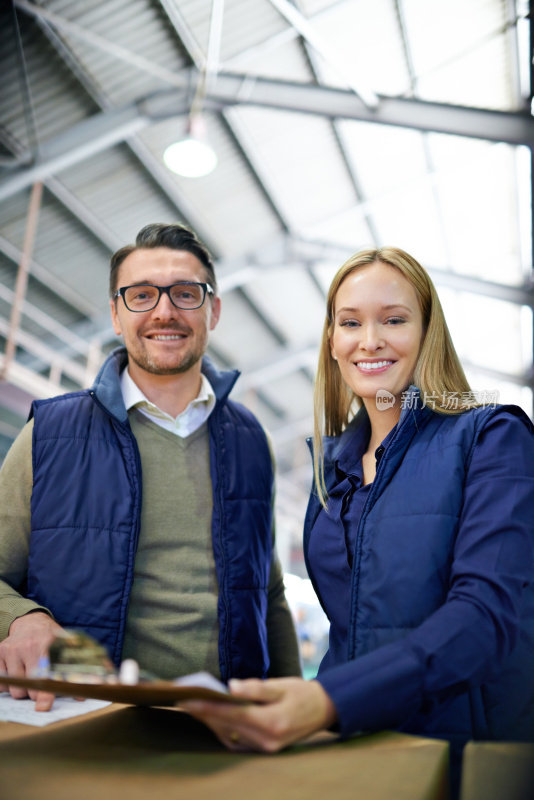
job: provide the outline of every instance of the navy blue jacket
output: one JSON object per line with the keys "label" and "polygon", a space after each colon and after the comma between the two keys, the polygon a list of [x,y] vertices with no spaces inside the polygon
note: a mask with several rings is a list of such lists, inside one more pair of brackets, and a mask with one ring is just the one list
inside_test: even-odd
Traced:
{"label": "navy blue jacket", "polygon": [[[49,609],[61,626],[82,628],[106,646],[115,664],[120,661],[140,525],[142,480],[139,451],[129,423],[120,388],[120,373],[126,364],[126,351],[120,347],[107,358],[92,389],[34,402],[33,463],[32,524],[29,559],[27,596]],[[212,536],[218,582],[219,658],[222,678],[254,676],[266,676],[269,666],[266,620],[272,539],[272,461],[265,433],[251,412],[227,398],[239,373],[219,371],[205,358],[202,367],[216,394],[216,405],[208,420],[213,497]]]}
{"label": "navy blue jacket", "polygon": [[[336,705],[342,733],[389,728],[446,739],[459,745],[469,739],[503,739],[534,740],[534,440],[532,423],[518,407],[478,408],[459,415],[442,415],[421,406],[420,402],[404,409],[397,427],[378,450],[377,474],[356,527],[346,652],[327,653],[317,677]],[[368,416],[363,409],[342,435],[325,440],[325,478],[330,490],[366,451],[369,433]],[[311,577],[316,587],[321,564],[309,564],[307,551],[311,528],[320,537],[324,515],[316,495],[311,496],[305,523],[305,552]],[[484,439],[484,460],[476,456],[477,444]]]}

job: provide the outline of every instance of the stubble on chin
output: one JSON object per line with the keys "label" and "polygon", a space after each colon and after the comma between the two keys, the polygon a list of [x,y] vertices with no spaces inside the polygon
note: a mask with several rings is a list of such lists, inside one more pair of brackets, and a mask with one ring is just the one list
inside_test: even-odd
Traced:
{"label": "stubble on chin", "polygon": [[163,364],[146,350],[142,350],[139,352],[131,351],[128,353],[129,359],[135,363],[139,368],[153,375],[173,375],[182,374],[188,371],[197,364],[204,354],[204,349],[196,349],[192,352],[186,353],[173,364],[167,365]]}
{"label": "stubble on chin", "polygon": [[148,357],[142,358],[138,358],[134,355],[130,354],[130,358],[138,367],[147,372],[154,375],[173,375],[185,373],[191,369],[201,358],[203,354],[196,354],[185,357],[180,363],[167,367],[162,366],[152,359]]}

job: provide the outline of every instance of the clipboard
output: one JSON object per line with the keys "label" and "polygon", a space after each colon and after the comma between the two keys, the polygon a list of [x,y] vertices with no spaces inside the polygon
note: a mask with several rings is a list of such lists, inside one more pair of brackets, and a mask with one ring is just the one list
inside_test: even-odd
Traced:
{"label": "clipboard", "polygon": [[182,685],[171,681],[145,681],[134,684],[128,684],[117,682],[98,682],[72,681],[50,678],[13,677],[0,672],[0,684],[38,690],[58,695],[81,698],[90,698],[125,704],[143,706],[174,706],[185,700],[198,699],[237,704],[245,704],[249,701],[234,697],[228,692],[202,686],[200,680],[198,685],[186,683]]}

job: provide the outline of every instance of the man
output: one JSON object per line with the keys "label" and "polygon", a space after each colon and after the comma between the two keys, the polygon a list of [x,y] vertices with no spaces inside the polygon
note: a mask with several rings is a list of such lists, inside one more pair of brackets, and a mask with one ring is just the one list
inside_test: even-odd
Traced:
{"label": "man", "polygon": [[[12,675],[29,674],[62,627],[83,629],[104,644],[116,666],[125,658],[136,658],[141,668],[168,680],[203,668],[225,681],[231,677],[299,675],[300,669],[294,628],[284,595],[280,565],[273,551],[272,522],[273,466],[265,431],[248,409],[227,399],[238,373],[218,371],[205,356],[209,332],[217,326],[221,305],[210,254],[193,233],[179,225],[154,224],[141,229],[135,243],[112,255],[110,277],[111,314],[114,330],[125,342],[106,359],[91,389],[34,402],[29,421],[10,449],[0,473],[0,671]],[[50,694],[29,692],[39,710],[48,710],[54,700]],[[14,697],[26,696],[25,690],[10,688]]]}

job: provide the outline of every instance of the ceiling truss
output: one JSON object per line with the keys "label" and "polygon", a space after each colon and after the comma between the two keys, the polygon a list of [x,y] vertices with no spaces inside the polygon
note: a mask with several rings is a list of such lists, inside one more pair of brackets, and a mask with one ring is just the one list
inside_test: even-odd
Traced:
{"label": "ceiling truss", "polygon": [[[251,76],[246,73],[220,70],[218,62],[209,65],[191,36],[175,2],[160,0],[186,49],[192,65],[175,74],[27,0],[15,0],[16,9],[35,18],[56,49],[101,110],[51,140],[40,144],[36,152],[20,152],[15,156],[18,163],[0,183],[0,203],[41,181],[61,205],[73,215],[110,252],[122,244],[114,233],[64,186],[60,172],[120,143],[128,146],[147,173],[216,254],[208,227],[177,187],[159,161],[149,150],[138,135],[156,121],[189,115],[194,96],[203,88],[203,108],[220,117],[270,206],[277,214],[283,234],[275,245],[284,251],[284,260],[275,257],[253,264],[253,258],[217,265],[221,293],[239,290],[250,304],[245,288],[260,272],[292,263],[314,275],[314,265],[324,259],[324,250],[317,241],[309,245],[292,236],[290,224],[284,219],[255,166],[241,133],[227,112],[241,106],[253,106],[328,118],[336,135],[339,120],[353,120],[525,146],[534,151],[534,120],[528,111],[508,112],[433,103],[413,97],[383,97],[352,76],[343,75],[347,88],[336,88],[320,84],[320,59],[334,66],[336,59],[294,5],[284,0],[269,0],[292,26],[276,38],[300,38],[317,81],[308,83]],[[67,330],[26,301],[22,310],[46,331],[44,342],[18,331],[17,343],[27,354],[13,376],[21,387],[28,387],[33,372],[43,391],[60,386],[61,372],[81,385],[94,373],[102,346],[115,335],[109,325],[103,330],[95,309],[54,281],[47,269],[32,259],[30,266],[33,278],[40,280],[66,301],[75,303],[90,320]],[[61,36],[64,31],[140,71],[154,75],[167,87],[123,108],[110,108]],[[261,391],[262,386],[298,369],[311,376],[316,358],[315,348],[288,347],[282,335],[275,332],[281,355],[260,368],[249,370],[242,380],[242,391]],[[429,269],[437,285],[483,295],[534,308],[534,284],[515,287],[468,277],[451,271]],[[349,161],[345,163],[358,202],[373,234],[372,213]],[[532,369],[519,376],[487,369],[486,374],[534,388]],[[0,251],[11,261],[19,264],[21,252],[0,235]],[[298,424],[280,424],[279,438],[301,436]],[[60,340],[61,368],[55,351],[45,343],[47,335]],[[413,85],[415,78],[406,36],[402,36]],[[402,30],[402,1],[395,3]],[[9,303],[9,290],[2,286],[2,298]],[[0,333],[5,333],[6,321],[0,317]],[[271,323],[265,318],[264,325],[273,331]]]}

